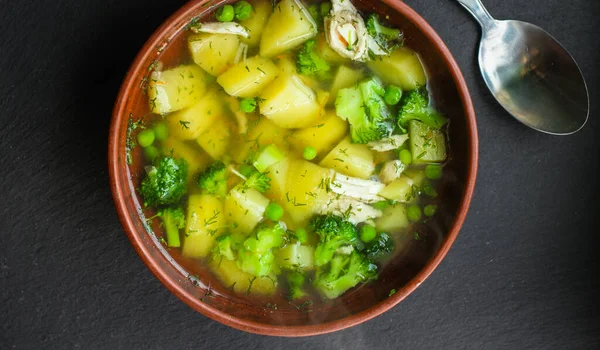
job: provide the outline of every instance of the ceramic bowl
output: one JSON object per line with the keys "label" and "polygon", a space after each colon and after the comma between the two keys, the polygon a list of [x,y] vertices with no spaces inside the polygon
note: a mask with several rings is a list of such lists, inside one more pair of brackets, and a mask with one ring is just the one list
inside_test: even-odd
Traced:
{"label": "ceramic bowl", "polygon": [[133,246],[146,265],[169,290],[191,307],[214,320],[244,331],[277,336],[304,336],[326,333],[357,325],[389,310],[413,292],[434,270],[449,250],[456,238],[466,215],[474,188],[477,166],[478,144],[475,116],[467,86],[456,62],[440,38],[426,21],[400,0],[354,1],[358,9],[390,16],[388,20],[404,32],[407,45],[418,52],[425,66],[429,80],[428,87],[436,102],[436,107],[449,118],[449,142],[450,156],[440,193],[444,201],[435,217],[418,236],[410,237],[408,248],[381,272],[378,280],[351,291],[331,303],[316,303],[312,305],[295,305],[282,298],[273,300],[234,295],[225,288],[207,271],[196,276],[188,276],[186,259],[175,262],[178,252],[167,250],[152,232],[158,232],[159,227],[148,227],[143,220],[141,202],[134,189],[138,186],[144,172],[142,157],[137,149],[132,150],[131,165],[127,160],[127,138],[130,120],[136,120],[148,113],[148,101],[142,90],[150,70],[156,61],[176,63],[178,53],[184,49],[186,26],[195,18],[207,18],[224,2],[202,0],[189,2],[164,22],[149,39],[136,57],[125,78],[114,108],[109,139],[109,166],[111,187],[119,217]]}

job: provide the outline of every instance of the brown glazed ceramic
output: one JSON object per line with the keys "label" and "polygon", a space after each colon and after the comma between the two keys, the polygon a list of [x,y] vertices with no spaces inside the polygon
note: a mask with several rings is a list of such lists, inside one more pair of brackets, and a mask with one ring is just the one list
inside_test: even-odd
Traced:
{"label": "brown glazed ceramic", "polygon": [[[475,116],[471,100],[463,77],[452,55],[436,33],[418,14],[399,0],[365,1],[353,1],[360,10],[389,15],[389,21],[404,31],[407,45],[418,52],[426,68],[429,79],[428,85],[438,109],[450,119],[449,130],[450,157],[440,192],[443,201],[438,214],[423,227],[418,227],[419,236],[406,235],[407,248],[382,270],[378,280],[350,291],[337,300],[328,303],[317,301],[313,304],[293,304],[281,297],[267,299],[234,295],[224,287],[195,261],[186,260],[163,246],[152,232],[160,232],[159,226],[147,227],[140,216],[143,211],[135,191],[143,174],[143,163],[139,150],[132,151],[133,161],[131,166],[126,163],[126,141],[129,119],[137,120],[148,114],[148,101],[141,88],[154,61],[158,59],[168,66],[180,63],[178,55],[184,49],[185,27],[194,17],[209,18],[221,2],[201,0],[190,2],[169,18],[151,37],[137,56],[125,78],[114,108],[109,140],[109,167],[112,192],[120,219],[131,242],[146,265],[169,290],[191,307],[212,319],[244,331],[277,336],[305,336],[332,332],[364,322],[395,306],[417,288],[434,270],[451,247],[465,218],[473,192],[477,168],[478,144]],[[189,277],[186,270],[192,267],[200,274]]]}

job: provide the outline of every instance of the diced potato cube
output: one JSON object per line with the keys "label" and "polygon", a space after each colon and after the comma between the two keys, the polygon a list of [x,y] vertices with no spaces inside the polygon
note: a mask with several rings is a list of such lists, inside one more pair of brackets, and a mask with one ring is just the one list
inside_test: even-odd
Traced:
{"label": "diced potato cube", "polygon": [[162,144],[162,152],[165,156],[172,153],[175,158],[180,159],[182,158],[186,160],[188,168],[187,180],[188,184],[192,184],[196,174],[205,170],[209,166],[212,161],[210,156],[193,143],[184,142],[169,136]]}
{"label": "diced potato cube", "polygon": [[304,160],[295,159],[290,161],[286,188],[285,199],[282,203],[285,210],[297,224],[301,225],[306,223],[309,218],[318,212],[321,207],[327,203],[330,198],[327,186],[333,176],[332,171]]}
{"label": "diced potato cube", "polygon": [[258,223],[262,220],[266,207],[270,201],[258,191],[254,189],[249,189],[243,188],[240,184],[231,190],[225,199],[225,211],[227,220],[233,231],[247,235],[251,233]]}
{"label": "diced potato cube", "polygon": [[426,178],[425,173],[423,169],[417,169],[411,168],[413,169],[408,169],[402,174],[412,179],[414,185],[418,187],[418,188],[422,188],[424,184]]}
{"label": "diced potato cube", "polygon": [[241,270],[237,265],[235,261],[224,258],[211,259],[210,265],[211,269],[218,279],[222,282],[224,286],[231,289],[237,293],[244,293],[250,295],[273,295],[277,288],[277,277],[274,275],[271,276],[255,277]]}
{"label": "diced potato cube", "polygon": [[240,36],[240,40],[252,48],[258,46],[260,42],[262,32],[269,17],[273,11],[273,8],[271,2],[266,0],[257,0],[251,2],[253,9],[252,15],[247,19],[239,22],[241,25],[247,29],[250,35],[247,39]]}
{"label": "diced potato cube", "polygon": [[281,268],[292,269],[310,270],[314,268],[314,248],[311,246],[302,245],[297,243],[295,244],[289,244],[276,252],[276,258]]}
{"label": "diced potato cube", "polygon": [[260,112],[280,127],[285,128],[301,128],[314,125],[319,118],[320,114],[320,107],[316,99],[314,92],[304,84],[302,80],[296,75],[283,75],[274,80],[260,95],[263,100],[260,104]]}
{"label": "diced potato cube", "polygon": [[409,124],[410,146],[413,157],[413,162],[419,164],[435,162],[444,162],[446,159],[446,143],[444,131],[432,128],[421,122],[412,119]]}
{"label": "diced potato cube", "polygon": [[293,75],[297,74],[297,69],[295,59],[292,54],[285,54],[279,56],[275,59],[275,63],[278,68],[279,68],[281,75]]}
{"label": "diced potato cube", "polygon": [[221,159],[222,157],[227,151],[229,145],[232,132],[232,123],[226,116],[222,116],[216,119],[214,123],[201,134],[196,140],[199,145],[214,159]]}
{"label": "diced potato cube", "polygon": [[267,176],[271,179],[270,186],[265,195],[272,200],[278,203],[283,203],[285,200],[286,186],[290,162],[289,158],[286,158],[279,162],[278,162],[267,169]]}
{"label": "diced potato cube", "polygon": [[217,76],[223,73],[227,68],[233,64],[239,45],[238,35],[228,34],[199,33],[188,36],[188,45],[193,61],[204,70],[213,76]]}
{"label": "diced potato cube", "polygon": [[381,196],[387,199],[393,200],[406,203],[411,201],[418,196],[418,187],[411,178],[403,174],[401,177],[395,180],[386,186],[379,194]]}
{"label": "diced potato cube", "polygon": [[315,148],[317,152],[317,159],[328,153],[346,134],[348,130],[348,123],[344,121],[336,115],[334,110],[327,110],[325,113],[325,117],[322,122],[314,126],[294,131],[289,139],[290,144],[301,154],[303,149],[310,146]]}
{"label": "diced potato cube", "polygon": [[373,156],[373,152],[364,144],[355,144],[351,143],[350,138],[346,137],[319,163],[323,167],[331,168],[339,172],[348,176],[366,179],[374,173],[375,167]]}
{"label": "diced potato cube", "polygon": [[276,5],[264,29],[260,44],[260,55],[264,57],[272,57],[294,48],[313,37],[317,34],[317,26],[312,19],[307,10],[301,2],[297,0],[283,0]]}
{"label": "diced potato cube", "polygon": [[367,66],[387,84],[394,84],[406,91],[415,89],[426,84],[427,80],[425,72],[417,53],[404,47],[393,50],[389,56],[382,56],[367,63]]}
{"label": "diced potato cube", "polygon": [[171,114],[165,117],[169,125],[170,135],[181,140],[187,140],[196,139],[202,133],[208,129],[216,119],[222,117],[224,113],[222,102],[220,98],[216,92],[211,92],[203,97],[193,106]]}
{"label": "diced potato cube", "polygon": [[226,221],[223,211],[223,202],[217,197],[212,195],[200,194],[189,195],[187,211],[185,233],[183,238],[182,255],[193,258],[201,258],[207,256],[212,248],[215,240],[224,230]]}
{"label": "diced potato cube", "polygon": [[358,69],[352,68],[344,65],[340,65],[338,69],[335,76],[331,86],[330,90],[332,97],[329,102],[334,103],[337,97],[338,91],[341,89],[352,87],[357,85],[360,81],[366,77],[363,71]]}
{"label": "diced potato cube", "polygon": [[178,67],[162,71],[155,71],[151,73],[147,91],[150,104],[151,113],[164,114],[179,110],[193,105],[201,99],[206,89],[206,77],[204,72],[200,67],[193,65],[182,65]]}
{"label": "diced potato cube", "polygon": [[409,226],[409,222],[406,211],[406,205],[398,203],[383,209],[383,215],[375,220],[375,224],[377,232],[386,232],[390,233],[398,231],[406,228]]}
{"label": "diced potato cube", "polygon": [[258,56],[254,56],[238,63],[230,68],[218,77],[217,81],[229,95],[240,97],[256,97],[268,84],[272,82],[279,73],[279,71],[273,62],[269,59]]}
{"label": "diced potato cube", "polygon": [[282,152],[287,153],[289,149],[287,145],[287,139],[291,132],[289,129],[280,128],[271,121],[266,118],[261,118],[256,125],[251,125],[248,132],[243,139],[243,142],[239,143],[237,148],[232,154],[236,162],[240,163],[245,161],[255,153],[259,152],[264,147],[274,143]]}

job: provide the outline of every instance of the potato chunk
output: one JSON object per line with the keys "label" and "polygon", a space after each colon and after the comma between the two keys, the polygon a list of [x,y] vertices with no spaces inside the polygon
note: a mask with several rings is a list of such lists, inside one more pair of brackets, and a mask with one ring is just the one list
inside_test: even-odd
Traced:
{"label": "potato chunk", "polygon": [[420,86],[424,86],[427,81],[424,69],[418,56],[414,51],[406,48],[398,48],[392,52],[389,56],[381,56],[380,58],[370,61],[367,65],[374,73],[381,77],[386,84],[394,84],[406,91],[415,89]]}
{"label": "potato chunk", "polygon": [[188,203],[185,232],[183,239],[182,255],[193,258],[201,258],[207,256],[212,248],[215,240],[224,230],[226,220],[223,211],[223,202],[217,197],[212,195],[198,194],[189,195]]}
{"label": "potato chunk", "polygon": [[284,128],[302,128],[314,125],[319,118],[320,108],[313,91],[305,85],[303,81],[296,75],[281,75],[274,81],[262,92],[260,96],[263,100],[260,105],[260,112],[278,126]]}
{"label": "potato chunk", "polygon": [[337,70],[336,74],[332,83],[330,90],[332,97],[329,101],[331,104],[335,102],[339,90],[342,89],[356,86],[365,76],[364,71],[352,68],[345,65],[341,65]]}
{"label": "potato chunk", "polygon": [[194,62],[211,75],[217,76],[223,73],[227,68],[233,64],[239,45],[239,41],[238,36],[231,34],[223,34],[202,33],[189,36],[188,41],[188,47]]}
{"label": "potato chunk", "polygon": [[251,125],[248,132],[235,149],[232,153],[235,161],[239,163],[246,161],[262,148],[271,144],[275,144],[281,151],[285,153],[289,151],[289,147],[287,145],[287,139],[291,131],[287,129],[280,128],[267,118],[261,118],[255,125]]}
{"label": "potato chunk", "polygon": [[269,59],[258,56],[254,56],[238,63],[227,70],[217,78],[217,83],[222,86],[225,91],[230,95],[240,97],[255,97],[270,83],[275,79],[279,71],[273,62]]}
{"label": "potato chunk", "polygon": [[317,34],[317,26],[302,3],[297,0],[283,0],[276,5],[264,29],[260,44],[260,55],[264,57],[272,57],[294,48],[313,37]]}
{"label": "potato chunk", "polygon": [[266,191],[265,195],[272,200],[278,203],[283,203],[285,200],[286,187],[289,168],[290,161],[289,158],[286,158],[275,164],[270,166],[267,170],[266,174],[271,180],[270,184],[270,188]]}
{"label": "potato chunk", "polygon": [[375,169],[373,154],[366,144],[352,144],[349,137],[348,137],[342,140],[320,163],[321,166],[331,168],[345,175],[365,179],[372,175]]}
{"label": "potato chunk", "polygon": [[221,159],[226,152],[230,142],[232,131],[232,124],[225,115],[216,119],[214,123],[198,136],[196,140],[199,145],[214,159]]}
{"label": "potato chunk", "polygon": [[317,159],[328,153],[346,134],[348,130],[348,124],[336,115],[334,110],[329,110],[325,112],[325,117],[320,123],[315,126],[310,127],[297,130],[293,132],[289,139],[290,144],[294,147],[297,152],[301,153],[304,148],[310,146],[315,148],[317,152]]}
{"label": "potato chunk", "polygon": [[406,205],[398,203],[383,209],[383,215],[375,220],[376,227],[377,231],[382,232],[394,232],[408,227],[409,223],[406,211]]}
{"label": "potato chunk", "polygon": [[169,127],[170,132],[172,136],[181,140],[195,139],[212,125],[216,119],[224,116],[224,111],[222,102],[218,93],[214,91],[203,96],[195,105],[171,114],[166,117]]}
{"label": "potato chunk", "polygon": [[162,71],[155,71],[151,73],[147,91],[150,104],[151,113],[164,114],[179,110],[193,105],[201,99],[206,89],[206,74],[200,67],[193,65],[182,65],[178,67]]}
{"label": "potato chunk", "polygon": [[233,231],[246,235],[250,234],[257,224],[262,220],[266,207],[270,201],[258,191],[254,189],[247,189],[240,185],[238,185],[230,191],[225,200],[225,211],[227,220]]}
{"label": "potato chunk", "polygon": [[379,194],[381,196],[387,199],[405,203],[409,202],[417,197],[418,191],[414,182],[410,177],[403,175],[401,177],[388,184]]}
{"label": "potato chunk", "polygon": [[259,0],[252,2],[254,12],[252,13],[251,17],[247,19],[239,22],[241,25],[247,29],[250,35],[248,38],[241,37],[240,40],[251,48],[259,45],[262,33],[266,23],[273,10],[271,2],[266,0]]}
{"label": "potato chunk", "polygon": [[220,257],[211,260],[210,265],[213,272],[226,288],[230,288],[237,293],[244,293],[250,295],[273,295],[277,288],[277,277],[274,275],[271,276],[255,277],[246,272],[242,271],[237,265],[235,261]]}
{"label": "potato chunk", "polygon": [[302,225],[306,223],[308,219],[318,212],[324,204],[326,205],[331,196],[328,192],[328,184],[333,177],[333,172],[329,169],[324,168],[304,160],[290,160],[286,189],[285,198],[281,203],[286,211],[297,224]]}

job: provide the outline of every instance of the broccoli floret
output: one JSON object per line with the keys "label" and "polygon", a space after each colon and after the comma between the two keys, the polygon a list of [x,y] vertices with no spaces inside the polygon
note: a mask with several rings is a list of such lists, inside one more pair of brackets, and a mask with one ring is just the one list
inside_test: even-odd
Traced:
{"label": "broccoli floret", "polygon": [[308,294],[305,292],[303,287],[306,279],[305,275],[298,271],[291,271],[286,275],[286,279],[288,283],[289,293],[288,297],[291,300],[299,299],[304,297]]}
{"label": "broccoli floret", "polygon": [[219,255],[229,260],[235,260],[233,245],[233,240],[231,234],[226,234],[221,236],[216,239],[216,243],[212,250],[214,255]]}
{"label": "broccoli floret", "polygon": [[269,189],[271,185],[270,183],[271,179],[264,173],[259,172],[254,170],[247,178],[244,184],[245,188],[253,188],[257,190],[262,193],[264,193]]}
{"label": "broccoli floret", "polygon": [[187,191],[186,183],[187,167],[185,160],[178,160],[169,155],[158,160],[155,165],[148,170],[147,175],[142,182],[139,191],[144,200],[146,206],[152,206],[156,207],[163,206],[167,206],[177,204],[182,197]]}
{"label": "broccoli floret", "polygon": [[374,240],[366,244],[365,250],[363,251],[369,259],[375,260],[379,259],[394,251],[395,245],[393,240],[390,235],[384,232],[380,232]]}
{"label": "broccoli floret", "polygon": [[272,225],[263,225],[258,227],[253,235],[246,239],[239,251],[238,258],[238,266],[244,271],[254,276],[260,277],[268,275],[271,271],[273,267],[274,256],[273,252],[273,248],[281,247],[285,242],[286,231],[281,224],[276,223]]}
{"label": "broccoli floret", "polygon": [[354,250],[351,254],[347,255],[337,254],[332,258],[331,263],[326,266],[318,267],[316,272],[316,276],[314,281],[314,285],[321,294],[327,298],[332,299],[336,298],[348,290],[362,282],[377,278],[377,267],[364,255]]}
{"label": "broccoli floret", "polygon": [[179,230],[185,227],[185,216],[183,210],[179,207],[175,208],[165,208],[159,211],[157,215],[160,217],[165,231],[167,246],[172,247],[180,247],[180,241]]}
{"label": "broccoli floret", "polygon": [[350,125],[352,142],[364,144],[382,139],[390,136],[393,130],[394,119],[383,99],[385,91],[380,81],[374,78],[361,82],[357,87],[351,88],[341,89],[338,94],[336,101],[336,112],[338,116],[349,121]]}
{"label": "broccoli floret", "polygon": [[301,74],[309,76],[314,76],[320,79],[329,79],[331,76],[331,66],[318,54],[315,40],[309,40],[302,46],[298,52],[296,64],[298,72]]}
{"label": "broccoli floret", "polygon": [[389,54],[393,49],[397,47],[402,45],[402,32],[398,29],[390,28],[385,26],[381,23],[377,14],[372,14],[367,18],[366,25],[367,31],[369,35],[376,41],[380,48]]}
{"label": "broccoli floret", "polygon": [[310,223],[311,228],[319,237],[319,242],[315,250],[314,260],[315,266],[323,266],[330,262],[336,252],[346,252],[354,250],[358,242],[357,232],[355,226],[351,223],[338,216],[332,215],[321,215],[313,218]]}
{"label": "broccoli floret", "polygon": [[445,125],[448,120],[429,105],[429,100],[427,92],[425,89],[417,89],[411,91],[403,96],[400,103],[400,107],[398,115],[398,126],[403,133],[407,132],[407,127],[410,120],[418,120],[433,128],[438,129]]}
{"label": "broccoli floret", "polygon": [[202,189],[204,193],[210,194],[214,194],[218,196],[224,197],[227,193],[227,170],[225,164],[219,161],[214,163],[202,173],[198,177],[198,186]]}

